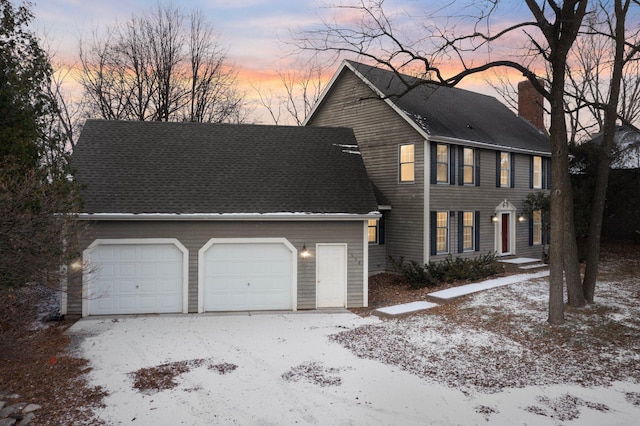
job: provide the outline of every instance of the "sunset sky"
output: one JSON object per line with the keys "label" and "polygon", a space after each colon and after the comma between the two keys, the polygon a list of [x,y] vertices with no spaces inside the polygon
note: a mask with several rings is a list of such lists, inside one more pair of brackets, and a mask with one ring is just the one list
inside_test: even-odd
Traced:
{"label": "sunset sky", "polygon": [[[249,101],[255,100],[256,94],[251,85],[278,90],[280,85],[276,71],[286,71],[293,60],[291,55],[292,47],[286,43],[291,39],[291,32],[319,25],[323,18],[331,22],[350,18],[324,6],[331,4],[348,3],[344,0],[182,0],[172,2],[186,12],[199,9],[212,24],[228,51],[227,59],[239,72],[238,81],[240,86],[246,93]],[[103,29],[110,25],[128,20],[134,14],[139,14],[157,5],[158,0],[36,0],[32,10],[35,15],[34,28],[38,34],[46,37],[48,46],[56,53],[56,57],[70,63],[77,61],[79,41],[81,37],[88,37],[94,28]],[[451,4],[451,0],[386,0],[384,9],[404,15],[423,15],[438,10],[440,4]],[[498,27],[513,17],[530,16],[522,2],[513,0],[513,7],[507,8],[509,15],[504,15],[495,21]],[[492,93],[484,82],[484,76],[465,82],[462,87],[486,93]],[[250,118],[255,121],[269,123],[263,112],[255,111]]]}

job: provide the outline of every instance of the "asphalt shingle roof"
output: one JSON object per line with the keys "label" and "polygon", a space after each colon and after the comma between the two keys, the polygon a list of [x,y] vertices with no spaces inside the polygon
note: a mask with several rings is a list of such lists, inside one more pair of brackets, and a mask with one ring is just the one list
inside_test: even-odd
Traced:
{"label": "asphalt shingle roof", "polygon": [[333,213],[364,214],[377,210],[377,204],[351,129],[341,128],[214,124],[111,121],[87,120],[72,157],[75,178],[84,187],[81,191],[85,213],[219,213]]}
{"label": "asphalt shingle roof", "polygon": [[[406,91],[406,87],[393,72],[379,68],[351,61],[346,61],[354,68],[428,134],[433,137],[445,137],[513,148],[543,152],[550,152],[550,139],[532,125],[515,114],[503,104],[493,97],[462,89],[428,84],[420,85],[401,97],[396,96]],[[410,81],[418,81],[413,77],[405,76]]]}

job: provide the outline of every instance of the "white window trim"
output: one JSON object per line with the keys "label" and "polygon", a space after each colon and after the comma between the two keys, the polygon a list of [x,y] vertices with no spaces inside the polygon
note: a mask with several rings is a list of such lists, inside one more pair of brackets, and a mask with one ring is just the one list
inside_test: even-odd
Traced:
{"label": "white window trim", "polygon": [[[500,188],[511,188],[511,170],[512,166],[511,161],[511,153],[502,151],[500,154],[500,167],[499,171],[500,179]],[[505,169],[502,166],[502,159],[503,155],[506,155],[507,161],[507,168]],[[506,183],[503,184],[502,179],[502,174],[503,170],[507,170],[506,171]]]}
{"label": "white window trim", "polygon": [[[476,230],[477,223],[476,225],[475,215],[476,217],[475,211],[462,211],[463,216],[462,221],[462,225],[463,223],[462,230],[458,231],[463,233],[462,239],[463,241],[463,252],[467,253],[468,252],[474,252],[476,244],[475,238]],[[467,213],[471,213],[472,220],[471,233],[471,248],[464,248],[464,229],[469,227],[464,225],[464,215]]]}
{"label": "white window trim", "polygon": [[[435,152],[436,156],[435,163],[436,171],[435,169],[436,184],[444,185],[450,183],[451,165],[451,146],[447,144],[441,143],[436,143],[436,148]],[[447,151],[447,156],[446,163],[438,161],[438,146],[444,146]],[[446,180],[438,180],[438,164],[446,164],[447,168],[446,176]]]}
{"label": "white window trim", "polygon": [[[398,144],[398,182],[404,184],[411,183],[415,183],[416,165],[415,161],[416,157],[415,143],[407,143],[405,144]],[[402,147],[406,146],[413,146],[413,162],[402,162]],[[413,168],[413,179],[409,180],[409,179],[404,180],[402,173],[402,166],[406,164],[412,164]]]}
{"label": "white window trim", "polygon": [[[476,169],[475,171],[476,163],[476,149],[469,147],[462,147],[462,175],[459,179],[463,182],[463,186],[475,186],[476,182],[475,183],[476,177]],[[472,162],[469,166],[465,162],[465,150],[471,150],[472,154]],[[472,172],[471,173],[471,182],[465,182],[465,169],[470,167]]]}
{"label": "white window trim", "polygon": [[[449,211],[436,211],[435,219],[436,219],[435,233],[434,237],[436,240],[436,255],[446,254],[450,253],[450,226],[451,220]],[[447,224],[445,228],[446,232],[445,240],[446,246],[445,251],[438,250],[438,230],[444,228],[438,226],[438,213],[445,213],[447,220]]]}
{"label": "white window trim", "polygon": [[[542,163],[543,161],[541,156],[533,156],[532,165],[532,188],[535,189],[542,189],[543,183],[543,168]],[[535,166],[536,162],[536,158],[539,159],[539,165],[538,176],[539,182],[540,183],[536,184],[536,168]]]}

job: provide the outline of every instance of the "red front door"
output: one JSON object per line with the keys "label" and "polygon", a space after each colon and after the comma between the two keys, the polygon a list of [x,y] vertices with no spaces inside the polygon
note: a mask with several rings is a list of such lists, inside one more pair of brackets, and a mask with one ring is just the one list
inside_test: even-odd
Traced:
{"label": "red front door", "polygon": [[501,220],[502,230],[501,234],[502,236],[502,253],[507,253],[510,251],[509,246],[509,214],[507,213],[503,213],[502,216]]}

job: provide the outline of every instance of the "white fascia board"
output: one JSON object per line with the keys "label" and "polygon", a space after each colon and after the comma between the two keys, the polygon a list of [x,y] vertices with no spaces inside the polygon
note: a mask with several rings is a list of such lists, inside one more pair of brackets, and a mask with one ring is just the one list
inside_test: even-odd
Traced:
{"label": "white fascia board", "polygon": [[180,214],[174,213],[143,213],[139,214],[129,213],[81,213],[77,215],[80,220],[89,220],[98,221],[102,220],[117,221],[133,220],[148,221],[159,221],[163,220],[178,221],[358,221],[381,218],[381,214],[377,211],[373,211],[366,214],[330,213],[308,213],[298,212],[264,213],[227,213],[223,214],[207,213]]}
{"label": "white fascia board", "polygon": [[473,147],[484,148],[496,151],[510,152],[527,154],[545,156],[551,156],[551,151],[541,151],[528,149],[518,148],[502,145],[486,143],[487,142],[479,142],[470,140],[447,137],[439,136],[431,136],[429,138],[430,142],[437,142],[457,145],[461,145]]}

